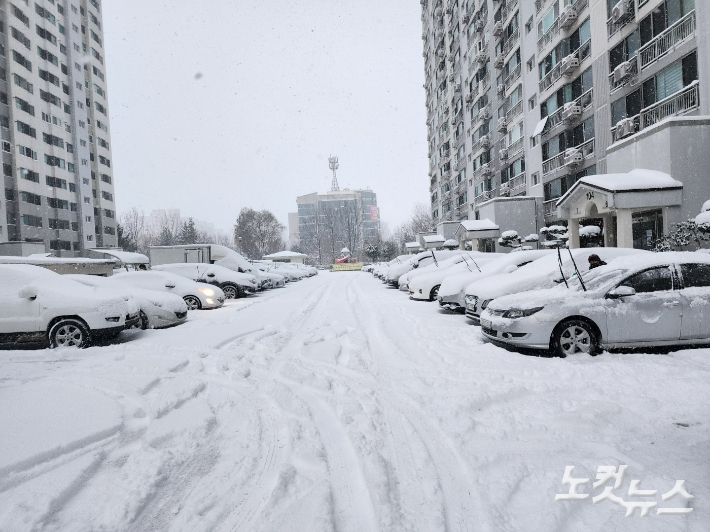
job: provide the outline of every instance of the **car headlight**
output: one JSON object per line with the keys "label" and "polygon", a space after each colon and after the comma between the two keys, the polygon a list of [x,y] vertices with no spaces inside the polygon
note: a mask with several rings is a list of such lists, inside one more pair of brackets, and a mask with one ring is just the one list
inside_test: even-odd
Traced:
{"label": "car headlight", "polygon": [[489,304],[492,300],[493,299],[487,299],[489,300],[484,300],[481,304],[481,309],[484,310],[486,309]]}
{"label": "car headlight", "polygon": [[545,307],[534,307],[536,308],[524,309],[517,309],[513,308],[508,310],[503,313],[503,317],[513,319],[525,317],[530,316],[542,310]]}
{"label": "car headlight", "polygon": [[212,299],[208,298],[206,298],[206,302],[211,305],[215,303],[214,302]]}
{"label": "car headlight", "polygon": [[207,288],[199,288],[199,291],[203,293],[205,295],[209,297],[213,296],[215,292],[214,291],[214,290]]}
{"label": "car headlight", "polygon": [[472,303],[476,300],[476,296],[474,295],[466,295],[465,297],[465,301],[468,303]]}

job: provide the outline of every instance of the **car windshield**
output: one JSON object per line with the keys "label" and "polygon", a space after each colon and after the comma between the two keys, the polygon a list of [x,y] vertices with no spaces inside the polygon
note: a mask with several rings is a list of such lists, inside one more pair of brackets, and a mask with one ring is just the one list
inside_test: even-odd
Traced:
{"label": "car windshield", "polygon": [[576,290],[585,290],[593,292],[603,288],[617,279],[620,279],[629,270],[623,269],[614,269],[610,270],[606,268],[598,268],[581,273],[584,288],[576,272],[566,280],[570,288]]}

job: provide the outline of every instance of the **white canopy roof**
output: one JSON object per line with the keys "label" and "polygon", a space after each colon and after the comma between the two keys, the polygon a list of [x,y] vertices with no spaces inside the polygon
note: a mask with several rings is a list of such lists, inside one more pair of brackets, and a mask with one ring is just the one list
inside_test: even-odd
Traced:
{"label": "white canopy roof", "polygon": [[118,259],[125,264],[148,264],[150,261],[146,255],[138,253],[122,251],[123,250],[113,250],[93,249],[94,252],[107,255],[114,257]]}
{"label": "white canopy roof", "polygon": [[419,243],[417,242],[408,242],[404,244],[407,249],[417,249],[421,247]]}
{"label": "white canopy roof", "polygon": [[477,231],[498,230],[499,226],[487,218],[480,220],[463,220],[460,222],[464,229],[468,231]]}
{"label": "white canopy roof", "polygon": [[441,235],[424,235],[422,238],[425,243],[436,243],[441,242],[441,243],[445,242],[446,239]]}
{"label": "white canopy roof", "polygon": [[266,259],[281,258],[291,258],[302,257],[304,258],[308,256],[301,253],[290,251],[283,251],[275,253],[268,255],[266,255],[262,258]]}
{"label": "white canopy roof", "polygon": [[534,131],[533,136],[537,136],[541,134],[545,127],[548,120],[548,117],[544,117],[537,125]]}

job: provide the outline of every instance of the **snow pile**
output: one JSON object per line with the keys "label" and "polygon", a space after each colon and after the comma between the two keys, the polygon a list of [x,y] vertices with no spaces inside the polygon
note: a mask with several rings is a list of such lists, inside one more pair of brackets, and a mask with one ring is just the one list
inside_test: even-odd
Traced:
{"label": "snow pile", "polygon": [[580,227],[579,232],[580,237],[587,238],[597,236],[601,234],[601,228],[597,226],[593,225],[586,226]]}

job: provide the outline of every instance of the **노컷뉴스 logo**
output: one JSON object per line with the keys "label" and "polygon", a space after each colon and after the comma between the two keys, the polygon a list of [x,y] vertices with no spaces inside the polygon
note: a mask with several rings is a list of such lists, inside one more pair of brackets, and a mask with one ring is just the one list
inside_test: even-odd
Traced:
{"label": "\ub178\ucef7\ub274\uc2a4 logo", "polygon": [[[658,501],[638,500],[627,501],[613,493],[613,490],[621,488],[628,465],[621,465],[618,469],[614,466],[598,466],[596,480],[591,487],[595,489],[604,487],[603,492],[591,498],[594,505],[607,500],[626,509],[626,517],[633,516],[636,510],[640,509],[640,517],[648,516],[651,510],[658,505]],[[573,478],[574,466],[566,466],[563,477],[562,484],[569,486],[569,492],[565,494],[556,494],[555,501],[578,501],[590,498],[590,493],[578,493],[578,488],[589,483],[590,479],[586,478]],[[678,495],[687,501],[695,497],[685,490],[685,480],[676,480],[674,487],[660,496],[664,503]],[[645,490],[639,489],[640,480],[631,480],[627,496],[640,498],[655,497],[658,490]],[[658,507],[655,515],[686,515],[692,512],[694,508],[682,507]],[[606,485],[610,480],[614,481],[613,485]]]}

